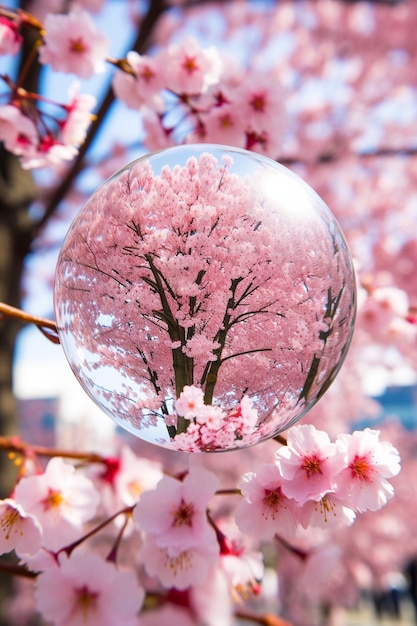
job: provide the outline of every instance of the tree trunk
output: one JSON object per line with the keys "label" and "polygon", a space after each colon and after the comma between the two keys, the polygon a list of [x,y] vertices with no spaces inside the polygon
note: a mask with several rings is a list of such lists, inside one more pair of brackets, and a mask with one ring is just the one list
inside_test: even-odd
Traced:
{"label": "tree trunk", "polygon": [[[36,188],[29,173],[21,169],[18,158],[1,149],[0,156],[0,301],[19,308],[21,300],[21,282],[24,260],[30,248],[32,224],[28,212],[29,205],[36,196]],[[15,340],[21,324],[15,320],[3,319],[0,323],[0,435],[17,434],[16,402],[12,389],[12,370]],[[5,452],[0,455],[0,498],[9,494],[15,472]]]}

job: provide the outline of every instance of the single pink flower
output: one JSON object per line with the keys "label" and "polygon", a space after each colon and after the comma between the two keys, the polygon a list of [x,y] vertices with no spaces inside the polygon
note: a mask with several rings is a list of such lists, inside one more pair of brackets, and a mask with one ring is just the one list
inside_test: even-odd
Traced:
{"label": "single pink flower", "polygon": [[128,63],[133,74],[119,70],[115,73],[112,84],[116,97],[126,104],[130,109],[139,109],[145,105],[151,109],[158,111],[163,111],[163,102],[160,92],[164,88],[163,73],[163,69],[160,65],[158,58],[154,58],[139,54],[134,51],[129,51],[126,57]]}
{"label": "single pink flower", "polygon": [[204,131],[203,140],[206,142],[227,144],[243,148],[245,147],[245,135],[246,121],[242,113],[241,108],[238,103],[230,104],[227,103],[220,106],[214,106],[205,114],[201,116]]}
{"label": "single pink flower", "polygon": [[122,503],[128,505],[132,505],[136,503],[144,492],[155,488],[158,483],[163,477],[162,469],[159,463],[143,458],[136,456],[129,447],[124,446],[121,452],[120,458],[121,462],[120,470],[115,477],[114,485]]}
{"label": "single pink flower", "polygon": [[306,529],[309,527],[326,529],[338,526],[350,526],[354,521],[356,517],[355,512],[350,508],[346,506],[344,501],[340,499],[337,494],[329,492],[318,501],[309,500],[298,509],[298,518],[301,526]]}
{"label": "single pink flower", "polygon": [[139,529],[154,536],[155,543],[161,547],[177,548],[181,550],[196,546],[210,540],[213,536],[213,531],[208,523],[206,513],[208,503],[218,487],[218,478],[206,469],[196,467],[191,469],[183,481],[167,476],[162,479],[154,490],[143,493],[133,513],[134,520]]}
{"label": "single pink flower", "polygon": [[178,414],[182,416],[186,419],[191,419],[197,416],[200,410],[204,408],[204,395],[202,389],[192,385],[185,385],[179,397],[175,403],[175,408]]}
{"label": "single pink flower", "polygon": [[145,593],[139,585],[134,571],[116,569],[115,565],[95,553],[77,552],[68,558],[63,555],[60,559],[59,566],[44,571],[37,577],[35,597],[37,609],[45,620],[57,626],[116,626],[135,626],[138,612],[142,605]]}
{"label": "single pink flower", "polygon": [[43,474],[25,477],[20,480],[15,490],[15,501],[22,506],[26,513],[31,515],[38,521],[42,528],[43,536],[42,545],[52,550],[58,550],[78,537],[83,523],[91,519],[95,513],[99,500],[99,495],[92,482],[86,476],[75,470],[74,466],[57,457],[50,460]]}
{"label": "single pink flower", "polygon": [[318,501],[328,493],[334,490],[335,484],[335,474],[344,467],[344,458],[335,444],[331,442],[326,432],[317,430],[313,425],[306,424],[295,426],[288,431],[287,445],[279,449],[276,455],[276,462],[283,478],[282,491],[288,498],[293,498],[301,505],[310,500]]}
{"label": "single pink flower", "polygon": [[[233,541],[224,536],[219,542],[221,546],[220,558],[212,568],[206,580],[201,585],[193,585],[189,592],[190,604],[197,618],[198,623],[214,626],[234,623],[234,604],[240,604],[254,594],[258,593],[264,572],[263,556],[261,552],[248,551],[242,544],[238,545]],[[212,602],[215,597],[217,602]]]}
{"label": "single pink flower", "polygon": [[143,550],[141,554],[146,572],[151,576],[156,576],[164,587],[182,590],[192,586],[203,584],[219,559],[219,547],[213,531],[211,535],[207,535],[194,545],[161,546],[158,542],[158,536],[154,534],[148,534],[144,542]]}
{"label": "single pink flower", "polygon": [[23,39],[16,24],[12,21],[0,15],[0,55],[16,55],[19,51]]}
{"label": "single pink flower", "polygon": [[237,89],[233,96],[235,101],[241,104],[242,110],[242,114],[246,120],[248,130],[252,131],[258,134],[266,131],[282,138],[285,126],[285,101],[283,89],[278,81],[275,77],[265,74],[251,74],[251,80],[247,80]]}
{"label": "single pink flower", "polygon": [[264,574],[264,565],[263,554],[258,551],[250,551],[242,548],[235,551],[236,553],[222,554],[220,558],[220,565],[225,575],[234,600],[239,602],[259,592],[260,584]]}
{"label": "single pink flower", "polygon": [[89,94],[79,94],[79,83],[74,83],[69,91],[71,99],[70,104],[66,105],[65,108],[67,115],[63,122],[61,122],[61,132],[60,137],[64,145],[79,146],[84,142],[87,130],[93,118],[92,111],[96,104],[96,98]]}
{"label": "single pink flower", "polygon": [[336,477],[337,487],[337,496],[356,511],[377,510],[382,507],[393,494],[395,489],[387,480],[397,475],[400,470],[400,459],[398,451],[391,443],[379,440],[380,431],[367,428],[363,431],[356,431],[350,435],[344,434],[338,437],[336,444],[346,456],[346,466]]}
{"label": "single pink flower", "polygon": [[72,160],[74,158],[78,151],[74,146],[68,145],[64,145],[56,141],[54,137],[50,136],[45,136],[36,148],[30,148],[22,154],[20,161],[23,169],[32,169],[44,167],[53,167],[61,165],[62,161]]}
{"label": "single pink flower", "polygon": [[223,557],[221,556],[217,563],[212,567],[208,575],[202,584],[193,584],[189,592],[190,603],[195,619],[195,623],[202,624],[206,626],[216,626],[220,625],[229,626],[235,623],[234,618],[234,601],[238,597],[232,598],[233,589],[229,579],[222,566]]}
{"label": "single pink flower", "polygon": [[244,497],[237,505],[235,519],[238,526],[241,531],[261,540],[271,539],[276,533],[288,536],[294,534],[298,525],[297,512],[297,503],[285,495],[282,490],[283,479],[276,464],[266,464],[259,467],[256,473],[250,472],[243,475],[239,486]]}
{"label": "single pink flower", "polygon": [[33,121],[21,112],[20,108],[12,105],[5,105],[0,107],[0,140],[4,142],[6,148],[11,152],[18,155],[24,155],[35,147],[39,140],[38,132]]}
{"label": "single pink flower", "polygon": [[198,41],[193,37],[187,37],[180,43],[169,46],[165,54],[160,54],[160,63],[164,67],[165,83],[166,88],[178,94],[185,94],[190,95],[203,93],[212,85],[218,82],[222,69],[222,63],[218,51],[213,47],[202,49]]}
{"label": "single pink flower", "polygon": [[380,287],[373,290],[370,294],[366,294],[358,309],[358,327],[366,331],[373,338],[378,341],[386,341],[392,339],[391,334],[391,328],[395,333],[395,325],[404,320],[408,314],[409,310],[409,299],[407,294],[404,290],[394,287]]}
{"label": "single pink flower", "polygon": [[40,63],[49,64],[54,70],[73,74],[86,79],[97,73],[104,71],[106,58],[109,45],[107,37],[97,28],[89,14],[85,11],[73,11],[67,15],[57,14],[47,14],[45,21],[46,32],[44,42],[39,51]]}
{"label": "single pink flower", "polygon": [[34,555],[41,549],[41,529],[37,521],[31,515],[27,515],[21,506],[11,498],[0,501],[0,554],[6,553],[15,550],[18,555]]}
{"label": "single pink flower", "polygon": [[[100,492],[101,498],[107,511],[111,514],[125,506],[131,506],[137,503],[144,492],[154,489],[163,476],[162,468],[159,463],[143,458],[138,457],[128,446],[123,446],[119,457],[111,457],[107,459],[107,465],[105,471],[94,471],[94,476],[97,481],[97,487]],[[121,515],[119,519],[123,523],[124,519]]]}
{"label": "single pink flower", "polygon": [[164,127],[162,116],[150,109],[145,109],[142,116],[142,121],[145,133],[145,137],[144,141],[147,148],[153,151],[164,149],[175,145],[172,135],[172,129],[168,129]]}

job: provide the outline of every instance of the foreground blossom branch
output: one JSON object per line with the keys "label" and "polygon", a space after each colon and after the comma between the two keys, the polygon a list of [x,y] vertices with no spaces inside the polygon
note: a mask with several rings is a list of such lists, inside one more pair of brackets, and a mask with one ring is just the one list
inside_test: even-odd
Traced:
{"label": "foreground blossom branch", "polygon": [[[139,571],[142,579],[158,582],[159,603],[154,616],[170,607],[177,593],[181,594],[181,609],[205,617],[208,606],[199,602],[200,594],[222,593],[222,613],[229,619],[235,614],[260,624],[286,624],[279,617],[247,612],[240,606],[243,601],[260,593],[264,559],[259,549],[247,547],[247,539],[252,544],[274,538],[291,553],[301,556],[307,567],[314,554],[296,546],[300,528],[342,526],[352,523],[356,512],[379,509],[394,492],[388,480],[399,471],[398,453],[389,443],[379,441],[379,432],[369,430],[342,436],[335,442],[310,425],[294,426],[288,433],[287,444],[278,450],[274,460],[243,476],[238,489],[222,488],[218,478],[209,470],[192,465],[178,477],[166,474],[158,463],[137,457],[125,446],[118,457],[106,458],[93,453],[63,452],[61,457],[55,455],[58,451],[22,443],[14,438],[2,438],[0,446],[31,459],[35,454],[52,457],[44,469],[27,465],[10,497],[0,502],[0,553],[15,551],[25,569],[2,567],[13,574],[36,578],[36,607],[43,617],[58,626],[62,624],[64,609],[82,613],[88,600],[89,611],[88,626],[98,626],[101,613],[101,602],[119,624],[123,610],[110,605],[105,580],[97,574],[103,569],[118,588],[119,571],[131,592],[131,611],[136,613],[143,604],[145,592],[136,579]],[[234,536],[224,527],[216,508],[217,497],[226,495],[238,497],[234,518],[240,534]],[[71,593],[59,610],[50,604],[51,589],[60,594],[65,589],[83,589],[83,596]],[[152,583],[147,582],[147,593],[154,594]],[[141,615],[144,619],[148,613],[146,608]]]}

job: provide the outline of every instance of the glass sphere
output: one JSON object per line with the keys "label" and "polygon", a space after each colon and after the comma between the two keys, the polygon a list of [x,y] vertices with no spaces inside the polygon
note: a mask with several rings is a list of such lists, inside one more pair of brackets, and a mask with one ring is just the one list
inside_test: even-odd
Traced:
{"label": "glass sphere", "polygon": [[124,167],[99,187],[76,217],[66,237],[57,264],[54,295],[56,319],[62,347],[75,374],[85,391],[116,423],[142,439],[170,449],[190,452],[231,450],[246,447],[277,435],[303,416],[325,392],[341,367],[353,332],[355,312],[355,281],[351,258],[343,234],[329,209],[312,189],[288,169],[255,153],[223,146],[205,144],[176,147],[143,157]]}

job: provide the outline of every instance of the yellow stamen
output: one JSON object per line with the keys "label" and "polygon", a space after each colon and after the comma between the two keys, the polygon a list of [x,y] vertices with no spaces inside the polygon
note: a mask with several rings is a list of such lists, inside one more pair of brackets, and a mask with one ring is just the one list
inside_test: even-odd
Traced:
{"label": "yellow stamen", "polygon": [[135,501],[136,500],[137,500],[141,494],[143,490],[141,484],[136,481],[132,481],[128,483],[127,488],[129,493]]}
{"label": "yellow stamen", "polygon": [[98,595],[97,593],[90,590],[85,586],[77,590],[77,596],[76,600],[78,608],[82,614],[83,618],[83,622],[87,623],[90,614],[96,610],[97,599]]}
{"label": "yellow stamen", "polygon": [[70,40],[70,51],[73,52],[77,53],[81,53],[85,52],[87,48],[86,47],[81,37],[78,37],[80,38]]}
{"label": "yellow stamen", "polygon": [[322,474],[320,466],[322,461],[314,454],[309,457],[304,457],[304,462],[301,468],[306,472],[308,479],[313,475]]}
{"label": "yellow stamen", "polygon": [[268,512],[272,512],[272,518],[274,519],[277,512],[282,505],[282,494],[280,488],[276,488],[278,489],[272,490],[265,489],[265,495],[263,499],[264,504]]}
{"label": "yellow stamen", "polygon": [[170,557],[167,553],[166,558],[166,566],[173,571],[174,576],[178,575],[177,574],[178,570],[185,571],[189,569],[192,565],[192,557],[190,552],[188,550],[181,552],[177,557]]}
{"label": "yellow stamen", "polygon": [[182,499],[180,505],[174,513],[174,519],[172,524],[174,527],[183,526],[185,525],[191,527],[192,525],[192,521],[194,513],[194,507],[192,503],[185,503]]}
{"label": "yellow stamen", "polygon": [[187,73],[191,74],[195,71],[198,70],[198,65],[196,61],[195,57],[186,57],[186,58],[183,63],[183,67],[186,71]]}
{"label": "yellow stamen", "polygon": [[46,510],[55,509],[59,508],[64,501],[61,491],[55,491],[49,488],[48,496],[43,500],[44,509]]}
{"label": "yellow stamen", "polygon": [[250,104],[254,111],[261,112],[265,111],[265,99],[264,95],[260,94],[256,95],[254,95],[250,102]]}
{"label": "yellow stamen", "polygon": [[349,466],[351,470],[352,474],[352,478],[356,478],[361,480],[365,482],[371,482],[371,477],[372,469],[366,456],[359,457],[357,454],[354,459]]}
{"label": "yellow stamen", "polygon": [[11,532],[18,533],[22,536],[23,534],[22,530],[21,525],[22,518],[18,511],[12,507],[8,506],[5,514],[1,517],[0,522],[0,526],[1,530],[4,534],[4,538],[7,540],[10,538]]}

